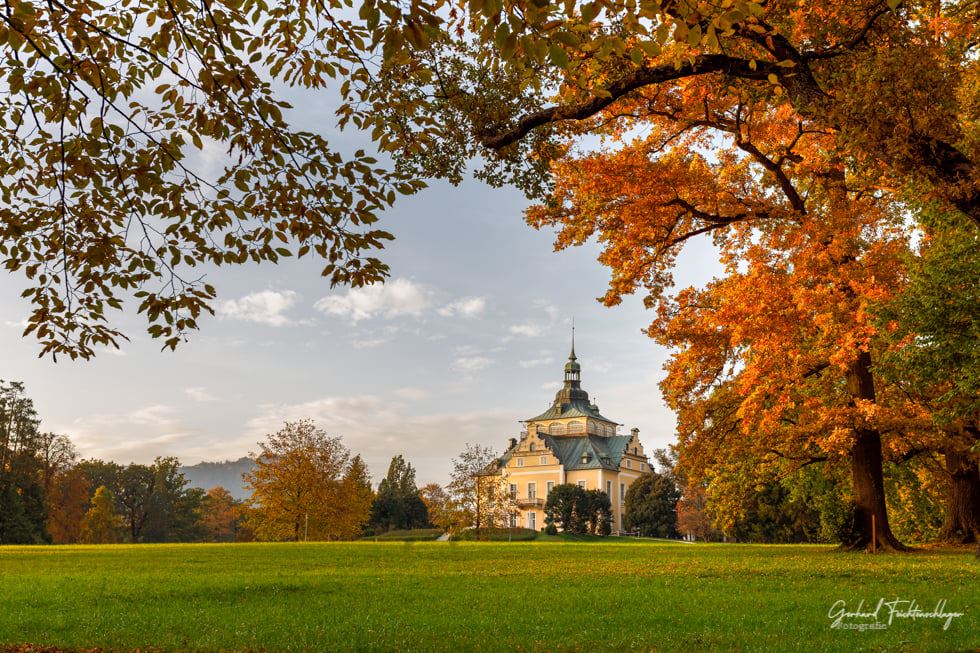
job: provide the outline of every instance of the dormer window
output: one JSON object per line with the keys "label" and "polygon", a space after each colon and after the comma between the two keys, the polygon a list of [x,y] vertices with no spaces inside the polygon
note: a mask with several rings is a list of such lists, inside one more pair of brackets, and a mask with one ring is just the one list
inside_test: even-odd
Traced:
{"label": "dormer window", "polygon": [[529,450],[532,452],[534,452],[536,448],[536,444],[535,443],[531,443],[529,446]]}
{"label": "dormer window", "polygon": [[592,454],[589,452],[587,452],[582,455],[581,461],[583,464],[587,464],[591,462],[592,458]]}

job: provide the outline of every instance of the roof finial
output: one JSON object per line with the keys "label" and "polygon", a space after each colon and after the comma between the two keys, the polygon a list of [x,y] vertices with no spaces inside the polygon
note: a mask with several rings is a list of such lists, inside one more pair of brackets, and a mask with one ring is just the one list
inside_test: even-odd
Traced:
{"label": "roof finial", "polygon": [[575,349],[575,331],[574,316],[572,319],[572,344],[571,351],[569,359],[572,360],[576,360]]}

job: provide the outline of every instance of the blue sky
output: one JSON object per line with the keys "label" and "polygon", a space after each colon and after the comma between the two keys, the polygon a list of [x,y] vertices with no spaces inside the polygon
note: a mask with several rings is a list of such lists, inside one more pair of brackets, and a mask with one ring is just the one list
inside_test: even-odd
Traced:
{"label": "blue sky", "polygon": [[[117,322],[133,341],[90,362],[38,359],[36,341],[19,337],[29,306],[19,298],[23,279],[0,274],[0,378],[24,381],[43,419],[42,428],[70,434],[82,456],[146,463],[158,455],[177,455],[184,463],[235,458],[257,449],[256,442],[287,420],[308,416],[366,458],[377,483],[392,456],[400,453],[417,467],[419,483],[447,480],[451,458],[470,441],[500,449],[520,431],[518,421],[541,412],[553,400],[568,352],[572,317],[577,325],[577,352],[583,367],[583,383],[605,414],[629,427],[638,427],[648,448],[672,442],[675,419],[662,403],[657,385],[667,353],[640,332],[649,320],[638,297],[607,309],[595,300],[605,292],[609,272],[596,261],[597,244],[554,254],[551,233],[534,231],[522,221],[526,200],[514,189],[493,189],[473,180],[458,187],[437,183],[414,197],[401,200],[383,217],[382,226],[397,237],[382,254],[393,272],[388,285],[361,290],[332,288],[318,275],[322,264],[310,260],[209,271],[208,278],[219,290],[218,313],[175,352],[160,352],[160,344],[144,336],[145,324],[131,304]],[[689,244],[674,276],[680,284],[702,283],[717,270],[716,257],[708,241]],[[302,104],[298,125],[322,124],[330,99]],[[357,146],[356,138],[331,133],[334,142]]]}

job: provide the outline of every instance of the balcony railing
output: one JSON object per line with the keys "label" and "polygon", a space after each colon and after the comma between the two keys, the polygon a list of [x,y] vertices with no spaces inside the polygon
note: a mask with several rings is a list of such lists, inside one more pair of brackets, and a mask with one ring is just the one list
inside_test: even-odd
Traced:
{"label": "balcony railing", "polygon": [[516,499],[517,503],[521,507],[543,507],[546,501],[542,498],[534,497],[524,497]]}

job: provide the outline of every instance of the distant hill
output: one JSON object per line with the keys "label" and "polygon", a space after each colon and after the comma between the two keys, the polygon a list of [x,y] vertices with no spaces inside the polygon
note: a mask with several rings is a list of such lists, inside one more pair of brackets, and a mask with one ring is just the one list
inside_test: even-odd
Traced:
{"label": "distant hill", "polygon": [[243,457],[237,460],[220,462],[204,462],[194,465],[181,467],[180,471],[189,482],[189,487],[197,487],[207,490],[216,486],[220,486],[226,489],[236,499],[245,499],[249,494],[244,486],[242,475],[252,469],[254,463],[249,457]]}

